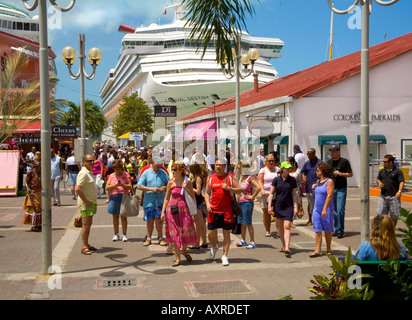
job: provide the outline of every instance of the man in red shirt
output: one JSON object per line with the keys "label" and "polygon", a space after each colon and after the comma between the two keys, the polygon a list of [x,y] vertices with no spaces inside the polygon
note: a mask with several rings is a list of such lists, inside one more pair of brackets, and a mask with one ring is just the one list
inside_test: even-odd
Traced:
{"label": "man in red shirt", "polygon": [[229,261],[227,256],[230,244],[230,233],[236,223],[236,219],[233,214],[231,204],[233,197],[232,193],[238,194],[242,192],[242,189],[232,174],[225,174],[226,161],[227,162],[225,158],[217,158],[215,162],[215,173],[209,176],[204,197],[208,213],[208,237],[212,246],[209,259],[214,261],[218,246],[217,228],[222,228],[223,234],[223,246],[222,265],[225,266],[229,265]]}

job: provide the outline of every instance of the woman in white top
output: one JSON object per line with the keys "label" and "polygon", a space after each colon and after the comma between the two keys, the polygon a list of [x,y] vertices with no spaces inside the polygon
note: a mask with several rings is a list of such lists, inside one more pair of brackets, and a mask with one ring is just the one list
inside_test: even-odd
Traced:
{"label": "woman in white top", "polygon": [[270,232],[271,222],[271,213],[268,212],[268,198],[269,194],[272,184],[273,179],[278,176],[278,172],[279,168],[276,167],[275,158],[271,153],[265,157],[265,167],[259,170],[258,177],[258,181],[261,191],[260,201],[263,213],[263,222],[266,232],[265,236],[269,237],[271,236]]}

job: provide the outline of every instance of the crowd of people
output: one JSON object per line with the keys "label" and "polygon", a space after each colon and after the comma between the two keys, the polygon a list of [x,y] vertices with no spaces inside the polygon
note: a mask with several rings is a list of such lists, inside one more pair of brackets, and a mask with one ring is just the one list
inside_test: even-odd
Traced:
{"label": "crowd of people", "polygon": [[[97,199],[107,193],[107,213],[113,216],[113,241],[128,241],[127,232],[128,222],[126,217],[120,214],[123,195],[128,194],[140,196],[140,206],[146,226],[146,236],[143,243],[146,247],[153,244],[153,232],[157,233],[158,244],[165,247],[166,252],[176,257],[172,267],[180,266],[182,255],[188,262],[192,261],[190,250],[210,248],[209,259],[214,261],[219,250],[218,229],[222,229],[223,237],[221,261],[223,266],[229,265],[230,234],[239,227],[240,240],[235,246],[256,249],[255,232],[252,224],[255,203],[260,205],[266,237],[272,237],[271,228],[273,222],[281,243],[280,253],[291,256],[291,228],[295,227],[294,220],[303,217],[306,211],[308,220],[306,225],[312,225],[315,233],[315,251],[308,256],[312,258],[322,256],[322,233],[326,241],[326,253],[330,254],[332,237],[341,238],[345,236],[344,229],[347,181],[353,174],[348,160],[341,157],[339,145],[330,147],[331,159],[325,162],[317,157],[315,148],[309,148],[305,156],[298,145],[293,147],[294,154],[281,163],[276,151],[265,155],[263,148],[255,157],[252,153],[235,163],[230,149],[215,156],[209,153],[208,157],[198,150],[184,157],[174,149],[166,162],[167,157],[149,147],[133,148],[118,148],[97,144],[94,154],[86,154],[81,164],[76,162],[73,152],[65,159],[55,154],[55,150],[51,149],[51,186],[53,205],[60,206],[60,183],[64,172],[67,174],[73,199],[77,201],[82,217],[82,254],[92,255],[96,248],[89,244],[89,237],[94,215],[97,210]],[[384,167],[378,175],[378,183],[382,190],[377,212],[389,217],[393,229],[400,214],[400,195],[403,189],[403,176],[401,171],[395,167],[393,157],[387,155],[384,159]],[[26,156],[30,167],[26,182],[28,192],[23,206],[25,214],[23,223],[32,225],[32,231],[41,231],[41,203],[40,158]],[[379,249],[375,249],[376,240],[369,245],[363,244],[360,249],[368,248],[379,255]],[[234,199],[238,202],[242,212],[238,215],[234,214]],[[307,196],[308,208],[303,208],[302,199]],[[120,234],[120,220],[122,229]]]}

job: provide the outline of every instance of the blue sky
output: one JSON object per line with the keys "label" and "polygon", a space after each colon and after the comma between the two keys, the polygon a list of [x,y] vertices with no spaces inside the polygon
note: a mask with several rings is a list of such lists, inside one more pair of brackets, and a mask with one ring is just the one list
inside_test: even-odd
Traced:
{"label": "blue sky", "polygon": [[[49,4],[49,44],[56,54],[57,76],[60,80],[56,97],[79,103],[80,80],[72,80],[69,76],[66,65],[62,61],[62,49],[66,46],[71,46],[78,52],[78,34],[84,32],[86,39],[86,52],[93,47],[98,47],[102,52],[102,61],[93,80],[85,80],[86,99],[92,99],[100,104],[99,90],[110,69],[115,66],[121,47],[121,40],[124,34],[117,31],[120,24],[136,27],[142,25],[147,26],[152,23],[167,24],[173,20],[173,10],[168,10],[167,14],[163,15],[164,7],[171,1],[167,0],[125,0],[121,1],[107,0],[77,0],[73,9],[59,16]],[[280,77],[320,64],[328,59],[328,47],[331,13],[326,0],[252,0],[256,13],[248,18],[247,31],[254,36],[271,37],[280,38],[285,44],[281,58],[271,61],[278,71]],[[412,0],[401,0],[392,6],[382,6],[373,2],[373,8],[370,20],[370,46],[374,45],[408,33],[412,32]],[[343,15],[334,14],[334,37],[333,58],[346,55],[361,49],[360,11]],[[334,0],[335,6],[339,9],[347,9],[355,0]],[[0,0],[2,1],[23,8],[21,0]],[[66,6],[70,0],[57,0],[58,5]],[[77,60],[73,66],[73,72],[77,73],[79,66]],[[87,74],[91,72],[91,67],[86,65]],[[30,16],[37,15],[36,11],[30,12]]]}

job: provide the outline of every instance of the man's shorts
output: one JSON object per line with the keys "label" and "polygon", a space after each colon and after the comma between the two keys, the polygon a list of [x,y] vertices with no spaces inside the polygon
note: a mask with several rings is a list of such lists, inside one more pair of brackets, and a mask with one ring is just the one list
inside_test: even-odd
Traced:
{"label": "man's shorts", "polygon": [[379,214],[388,215],[388,212],[391,219],[398,219],[401,213],[401,203],[400,199],[397,199],[395,195],[394,197],[380,195],[378,201],[378,206],[377,213]]}
{"label": "man's shorts", "polygon": [[207,225],[208,230],[212,230],[216,229],[221,228],[224,230],[231,230],[236,226],[236,222],[231,223],[227,223],[224,221],[224,217],[225,213],[215,213],[213,219],[213,221]]}
{"label": "man's shorts", "polygon": [[86,208],[86,209],[81,211],[81,215],[83,218],[88,217],[90,217],[97,213],[97,204],[93,203],[91,203],[91,205],[87,207]]}
{"label": "man's shorts", "polygon": [[76,185],[76,181],[78,174],[79,173],[69,173],[69,184],[70,186],[74,186]]}
{"label": "man's shorts", "polygon": [[154,218],[160,219],[161,217],[161,215],[162,207],[157,207],[157,209],[154,207],[146,207],[148,208],[144,208],[144,221],[148,221]]}

